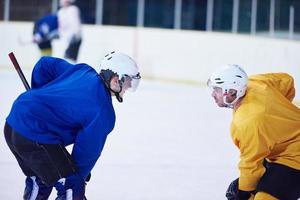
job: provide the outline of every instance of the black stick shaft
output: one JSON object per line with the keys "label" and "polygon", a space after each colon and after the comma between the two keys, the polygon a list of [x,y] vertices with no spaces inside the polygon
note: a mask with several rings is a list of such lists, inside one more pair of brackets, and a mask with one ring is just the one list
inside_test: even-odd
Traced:
{"label": "black stick shaft", "polygon": [[28,90],[30,89],[30,87],[21,69],[20,65],[19,65],[15,56],[13,52],[9,53],[8,55],[14,66],[16,70],[24,85],[27,91]]}

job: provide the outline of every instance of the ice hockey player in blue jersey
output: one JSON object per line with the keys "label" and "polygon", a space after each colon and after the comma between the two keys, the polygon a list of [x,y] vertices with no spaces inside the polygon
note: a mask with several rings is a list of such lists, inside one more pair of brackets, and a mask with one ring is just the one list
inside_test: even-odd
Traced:
{"label": "ice hockey player in blue jersey", "polygon": [[34,25],[33,34],[33,42],[37,44],[41,52],[42,57],[43,56],[51,56],[52,54],[52,45],[51,43],[53,39],[58,38],[58,18],[56,14],[49,14],[37,20]]}
{"label": "ice hockey player in blue jersey", "polygon": [[[115,114],[111,98],[115,96],[119,102],[123,102],[123,95],[128,89],[133,91],[137,88],[141,78],[135,61],[128,56],[118,52],[111,52],[105,56],[100,65],[100,73],[96,72],[92,67],[86,64],[71,64],[62,59],[50,57],[42,57],[34,66],[31,83],[32,89],[21,94],[14,102],[5,124],[4,133],[8,146],[16,158],[19,165],[26,177],[26,186],[23,199],[48,199],[53,187],[57,190],[57,200],[73,199],[80,200],[85,199],[85,188],[86,182],[103,149],[108,134],[113,130],[115,123]],[[65,147],[73,143],[72,153],[68,152]]]}

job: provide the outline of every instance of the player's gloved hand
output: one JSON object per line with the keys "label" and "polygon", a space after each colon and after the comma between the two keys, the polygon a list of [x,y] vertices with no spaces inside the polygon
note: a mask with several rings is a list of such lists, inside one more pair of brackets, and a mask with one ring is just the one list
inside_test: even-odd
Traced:
{"label": "player's gloved hand", "polygon": [[239,179],[238,178],[232,182],[231,183],[228,188],[226,192],[226,198],[229,200],[247,200],[252,196],[250,195],[255,194],[255,191],[243,191],[238,189],[238,183]]}
{"label": "player's gloved hand", "polygon": [[42,40],[42,38],[40,34],[37,33],[33,35],[33,42],[36,43],[40,43]]}
{"label": "player's gloved hand", "polygon": [[63,200],[67,199],[67,198],[70,194],[74,200],[84,200],[85,198],[85,181],[82,176],[78,173],[76,173],[64,178],[60,179],[55,185],[55,187],[57,191],[57,196],[56,200]]}
{"label": "player's gloved hand", "polygon": [[85,180],[87,182],[89,182],[91,178],[91,174],[90,172]]}

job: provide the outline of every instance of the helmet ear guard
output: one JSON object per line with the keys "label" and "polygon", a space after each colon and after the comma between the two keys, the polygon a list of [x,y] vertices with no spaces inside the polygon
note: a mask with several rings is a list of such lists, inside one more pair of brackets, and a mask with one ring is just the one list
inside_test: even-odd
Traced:
{"label": "helmet ear guard", "polygon": [[113,76],[117,75],[118,74],[108,69],[102,69],[100,72],[100,74],[105,83],[107,83],[109,85],[110,82]]}
{"label": "helmet ear guard", "polygon": [[119,102],[123,102],[123,98],[120,95],[121,90],[122,92],[122,86],[123,84],[121,80],[119,80],[120,89],[119,91],[115,91],[112,89],[111,88],[110,83],[112,79],[114,76],[118,76],[117,73],[114,72],[108,69],[104,70],[101,70],[100,72],[100,76],[101,78],[104,82],[106,86],[110,91],[114,93],[116,97]]}

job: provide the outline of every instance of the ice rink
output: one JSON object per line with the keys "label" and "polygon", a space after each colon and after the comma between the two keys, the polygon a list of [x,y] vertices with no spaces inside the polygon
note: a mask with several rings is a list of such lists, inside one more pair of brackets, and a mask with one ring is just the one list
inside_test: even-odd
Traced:
{"label": "ice rink", "polygon": [[[225,199],[224,194],[229,183],[239,175],[236,166],[238,158],[238,151],[233,145],[230,138],[229,128],[231,117],[231,110],[216,107],[208,91],[204,86],[183,84],[168,82],[148,80],[143,80],[136,93],[126,93],[125,102],[121,104],[114,102],[117,118],[115,129],[109,136],[101,156],[92,172],[92,177],[87,186],[86,196],[90,200],[198,200],[220,200]],[[24,177],[2,136],[0,143],[0,181],[0,200],[21,200],[24,187]],[[1,126],[2,128],[13,101],[25,89],[15,71],[11,69],[1,69],[0,74],[0,80],[1,102],[0,107]],[[29,79],[30,70],[24,72]],[[53,191],[51,200],[55,198],[55,191]]]}

